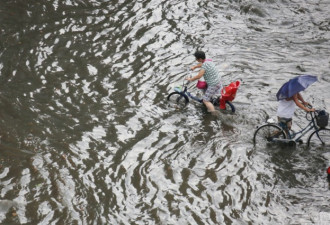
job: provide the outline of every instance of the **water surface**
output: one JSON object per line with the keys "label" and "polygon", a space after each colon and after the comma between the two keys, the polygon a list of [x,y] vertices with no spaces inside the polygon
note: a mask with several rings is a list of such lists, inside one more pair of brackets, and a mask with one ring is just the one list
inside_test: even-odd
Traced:
{"label": "water surface", "polygon": [[[255,149],[251,142],[254,129],[269,117],[275,117],[277,105],[275,94],[283,83],[296,75],[307,74],[317,75],[320,80],[302,94],[316,108],[329,109],[330,3],[325,0],[286,1],[278,0],[247,1],[175,1],[148,0],[144,1],[111,0],[95,1],[76,0],[56,1],[43,1],[1,0],[0,8],[0,223],[5,224],[318,224],[330,222],[329,191],[325,170],[330,164],[329,149],[309,148],[303,145],[292,148]],[[205,108],[197,103],[191,103],[182,111],[168,104],[166,97],[173,87],[181,83],[189,67],[195,63],[193,54],[196,49],[202,49],[217,65],[225,84],[240,79],[241,84],[235,103],[237,110],[236,115],[222,114],[216,118],[206,112]],[[303,110],[296,110],[293,128],[297,130],[306,123]]]}

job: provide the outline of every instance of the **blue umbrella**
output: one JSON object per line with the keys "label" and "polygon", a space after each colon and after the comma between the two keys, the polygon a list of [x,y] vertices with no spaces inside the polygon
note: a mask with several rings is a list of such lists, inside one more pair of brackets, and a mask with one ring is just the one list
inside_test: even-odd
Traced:
{"label": "blue umbrella", "polygon": [[279,100],[280,100],[292,97],[295,94],[306,89],[307,87],[317,81],[317,77],[316,76],[308,75],[301,75],[291,79],[287,82],[281,87],[276,95],[278,101]]}

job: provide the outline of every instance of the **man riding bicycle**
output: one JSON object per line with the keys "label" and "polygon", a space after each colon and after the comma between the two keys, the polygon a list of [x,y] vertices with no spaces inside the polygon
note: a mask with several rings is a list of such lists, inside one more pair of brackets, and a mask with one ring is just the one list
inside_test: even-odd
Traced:
{"label": "man riding bicycle", "polygon": [[280,124],[285,130],[288,135],[289,130],[291,130],[292,124],[292,118],[295,111],[296,105],[307,112],[312,112],[316,110],[314,108],[310,108],[306,107],[311,104],[305,101],[299,92],[291,97],[279,101],[278,109],[277,111],[278,121]]}
{"label": "man riding bicycle", "polygon": [[200,63],[190,68],[193,70],[197,68],[202,68],[196,76],[190,78],[186,78],[186,80],[191,81],[197,80],[203,77],[204,77],[205,80],[207,84],[207,88],[203,97],[202,96],[203,101],[209,112],[214,112],[215,110],[214,106],[211,102],[211,99],[214,95],[219,94],[222,88],[222,84],[220,75],[214,64],[212,60],[206,59],[205,53],[202,51],[196,51],[194,54],[196,60]]}

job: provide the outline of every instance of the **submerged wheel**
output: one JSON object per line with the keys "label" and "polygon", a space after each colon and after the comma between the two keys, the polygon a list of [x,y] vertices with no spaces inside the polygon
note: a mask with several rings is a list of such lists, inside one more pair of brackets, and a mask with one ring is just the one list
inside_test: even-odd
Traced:
{"label": "submerged wheel", "polygon": [[226,110],[228,110],[232,112],[233,114],[235,112],[235,108],[233,104],[231,102],[227,101],[226,101]]}
{"label": "submerged wheel", "polygon": [[173,92],[168,95],[167,100],[172,103],[181,108],[185,107],[188,103],[189,102],[189,98],[185,95],[181,93],[177,92]]}
{"label": "submerged wheel", "polygon": [[308,146],[315,145],[322,145],[324,147],[329,147],[330,145],[330,129],[326,128],[321,128],[315,131],[309,136],[307,144]]}
{"label": "submerged wheel", "polygon": [[[230,112],[234,113],[236,109],[235,108],[235,107],[232,102],[228,101],[225,101],[225,104],[226,108],[224,109],[219,109],[222,111],[226,112]],[[220,106],[219,102],[219,98],[215,99],[212,102],[215,107],[219,107]]]}
{"label": "submerged wheel", "polygon": [[275,138],[280,139],[286,139],[287,137],[286,133],[283,130],[283,129],[278,126],[274,124],[267,124],[260,126],[255,132],[253,138],[253,142],[255,146],[259,148],[263,148],[267,146],[270,143],[276,143],[272,140]]}

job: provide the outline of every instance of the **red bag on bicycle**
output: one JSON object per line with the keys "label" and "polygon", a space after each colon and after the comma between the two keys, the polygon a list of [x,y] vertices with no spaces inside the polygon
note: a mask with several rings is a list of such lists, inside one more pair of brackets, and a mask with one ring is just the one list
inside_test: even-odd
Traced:
{"label": "red bag on bicycle", "polygon": [[204,81],[202,81],[198,80],[196,86],[198,89],[206,89],[207,87],[207,83]]}

